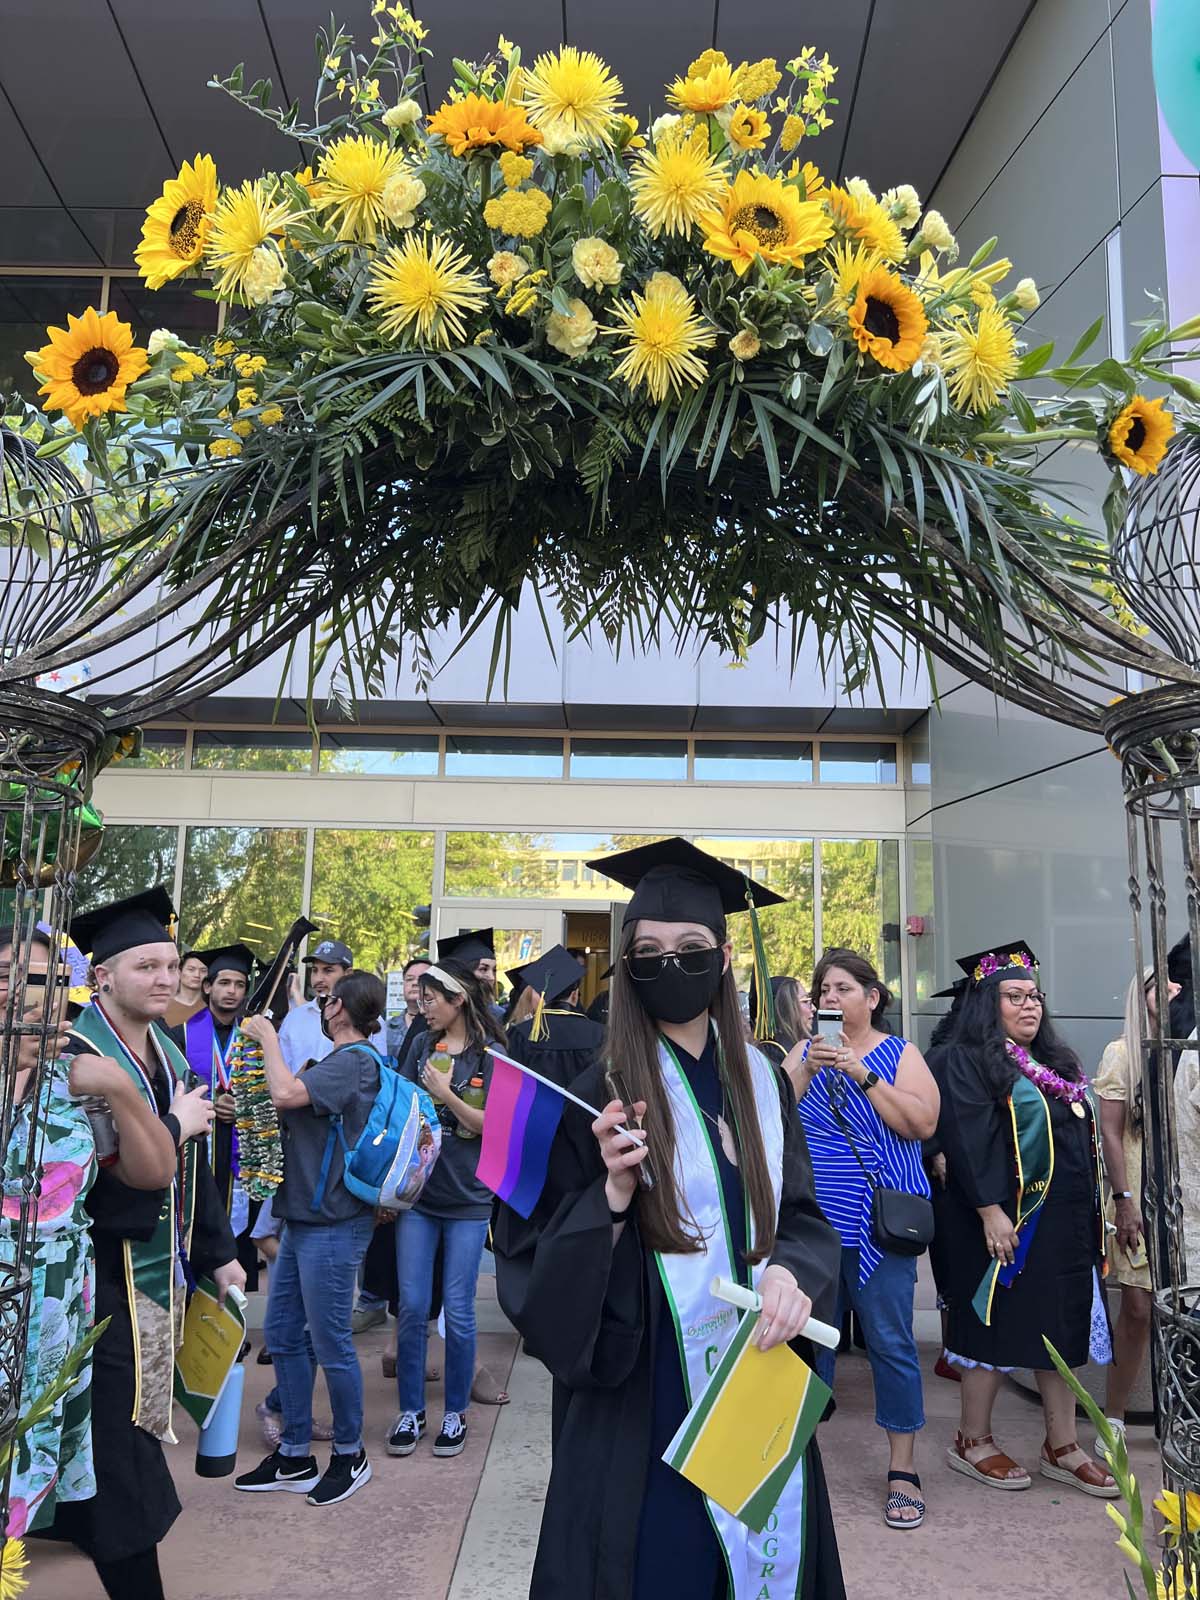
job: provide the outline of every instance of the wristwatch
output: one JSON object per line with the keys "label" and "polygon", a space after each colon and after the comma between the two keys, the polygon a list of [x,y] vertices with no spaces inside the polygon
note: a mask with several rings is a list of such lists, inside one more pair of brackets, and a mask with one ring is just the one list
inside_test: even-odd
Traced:
{"label": "wristwatch", "polygon": [[875,1087],[881,1080],[879,1075],[872,1070],[867,1069],[866,1075],[861,1086],[865,1092],[869,1091]]}
{"label": "wristwatch", "polygon": [[1133,1200],[1133,1195],[1131,1191],[1125,1190],[1123,1191],[1113,1191],[1113,1196],[1114,1200]]}

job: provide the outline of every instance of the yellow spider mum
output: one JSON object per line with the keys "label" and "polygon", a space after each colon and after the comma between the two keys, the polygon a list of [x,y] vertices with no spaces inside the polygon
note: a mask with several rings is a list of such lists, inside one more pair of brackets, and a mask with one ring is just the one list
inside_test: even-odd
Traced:
{"label": "yellow spider mum", "polygon": [[486,305],[487,293],[483,279],[462,250],[435,235],[415,235],[389,251],[371,266],[367,299],[372,310],[380,316],[383,334],[427,347],[446,347],[465,338],[465,317]]}
{"label": "yellow spider mum", "polygon": [[4,1541],[2,1558],[0,1562],[0,1600],[16,1600],[28,1588],[29,1582],[27,1575],[28,1561],[23,1540],[15,1538],[9,1538]]}
{"label": "yellow spider mum", "polygon": [[681,110],[696,113],[711,113],[721,110],[738,98],[737,74],[723,58],[701,75],[677,78],[668,86],[667,99]]}
{"label": "yellow spider mum", "polygon": [[522,80],[522,101],[530,120],[543,134],[552,129],[561,137],[574,138],[589,144],[607,145],[611,143],[611,125],[621,105],[622,84],[596,53],[565,45],[559,51],[539,55]]}
{"label": "yellow spider mum", "polygon": [[952,399],[960,407],[979,413],[990,410],[1015,376],[1019,365],[1014,330],[1004,313],[993,303],[980,308],[974,323],[965,315],[956,317],[952,326],[940,336],[938,359],[944,371]]}
{"label": "yellow spider mum", "polygon": [[871,271],[882,264],[882,257],[865,246],[842,240],[834,243],[823,260],[833,281],[835,298],[842,307],[857,296],[859,282]]}
{"label": "yellow spider mum", "polygon": [[718,206],[727,179],[721,163],[711,155],[706,127],[696,127],[689,132],[681,123],[665,132],[654,147],[646,149],[639,157],[629,182],[635,211],[650,235],[688,235],[704,213]]}
{"label": "yellow spider mum", "polygon": [[477,151],[499,146],[519,155],[527,148],[542,143],[542,134],[527,120],[523,108],[484,98],[477,94],[469,94],[459,101],[446,101],[431,118],[429,124],[430,131],[441,135],[455,157],[466,157]]}
{"label": "yellow spider mum", "polygon": [[913,365],[920,355],[928,324],[920,298],[885,266],[875,266],[860,278],[855,299],[848,312],[849,325],[858,348],[882,366],[893,371],[905,371]]}
{"label": "yellow spider mum", "polygon": [[715,344],[715,330],[698,314],[695,301],[682,287],[661,286],[613,307],[619,326],[605,331],[628,339],[618,352],[622,358],[614,369],[614,375],[625,379],[633,391],[645,386],[653,400],[662,401],[672,391],[678,394],[685,384],[698,385],[705,378],[706,366],[698,352]]}
{"label": "yellow spider mum", "polygon": [[[1141,476],[1154,475],[1160,466],[1175,428],[1173,414],[1164,410],[1164,398],[1149,399],[1138,394],[1121,411],[1110,426],[1107,437],[1110,452],[1115,459]],[[1200,1524],[1192,1520],[1192,1508],[1189,1506],[1189,1525],[1192,1530]]]}
{"label": "yellow spider mum", "polygon": [[48,344],[27,358],[43,380],[38,392],[45,397],[45,409],[64,411],[72,425],[79,431],[89,418],[111,411],[125,411],[127,387],[149,369],[148,350],[135,346],[131,325],[121,321],[113,310],[102,316],[90,306],[81,317],[68,316],[68,329],[47,327]]}
{"label": "yellow spider mum", "polygon": [[743,151],[763,149],[771,130],[766,115],[760,110],[740,104],[735,107],[727,130],[730,143],[737,149]]}
{"label": "yellow spider mum", "polygon": [[787,185],[782,179],[743,171],[726,188],[715,210],[704,214],[700,220],[705,236],[705,249],[719,258],[730,262],[738,276],[743,276],[758,256],[768,262],[798,266],[806,255],[823,245],[833,232],[832,224],[820,205],[801,201],[795,189]]}
{"label": "yellow spider mum", "polygon": [[520,191],[508,190],[488,200],[484,208],[484,219],[489,227],[511,236],[522,237],[535,237],[544,230],[552,206],[551,197],[539,188]]}
{"label": "yellow spider mum", "polygon": [[330,209],[339,239],[373,244],[387,219],[383,197],[389,181],[400,172],[404,162],[404,152],[365,135],[350,135],[335,140],[322,158],[319,167],[320,192],[314,197],[318,207]]}
{"label": "yellow spider mum", "polygon": [[161,195],[148,209],[135,259],[142,277],[149,288],[156,290],[198,265],[203,253],[213,212],[217,203],[217,169],[211,156],[197,154],[193,162],[184,162],[176,178],[167,180]]}
{"label": "yellow spider mum", "polygon": [[903,260],[906,252],[906,243],[901,228],[878,201],[864,195],[860,197],[845,189],[831,184],[824,200],[833,222],[839,231],[858,240],[887,259],[896,262]]}
{"label": "yellow spider mum", "polygon": [[260,274],[265,260],[256,254],[262,247],[271,246],[269,254],[275,254],[274,237],[296,219],[289,202],[268,180],[256,180],[225,191],[213,217],[206,254],[208,264],[217,276],[215,286],[220,299],[243,299],[249,281]]}

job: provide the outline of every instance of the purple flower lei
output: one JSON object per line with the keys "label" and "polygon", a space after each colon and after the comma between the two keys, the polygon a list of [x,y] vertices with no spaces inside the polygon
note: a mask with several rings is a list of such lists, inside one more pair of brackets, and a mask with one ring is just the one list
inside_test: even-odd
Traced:
{"label": "purple flower lei", "polygon": [[1006,1041],[1007,1053],[1020,1072],[1045,1094],[1052,1095],[1068,1104],[1081,1102],[1087,1098],[1087,1087],[1084,1082],[1067,1080],[1044,1066],[1035,1062],[1025,1049],[1012,1041]]}

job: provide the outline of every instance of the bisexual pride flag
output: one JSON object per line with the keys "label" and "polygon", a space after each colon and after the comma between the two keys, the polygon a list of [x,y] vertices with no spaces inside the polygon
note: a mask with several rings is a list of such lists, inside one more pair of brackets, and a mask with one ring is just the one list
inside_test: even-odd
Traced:
{"label": "bisexual pride flag", "polygon": [[494,1065],[488,1090],[477,1178],[520,1215],[528,1219],[545,1186],[550,1151],[566,1098],[573,1098],[546,1079],[492,1049]]}

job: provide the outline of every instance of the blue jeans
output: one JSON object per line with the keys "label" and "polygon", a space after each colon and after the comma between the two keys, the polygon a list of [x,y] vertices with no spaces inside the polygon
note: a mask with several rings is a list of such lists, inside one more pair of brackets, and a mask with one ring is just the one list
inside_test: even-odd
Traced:
{"label": "blue jeans", "polygon": [[[274,1414],[282,1414],[283,1405],[278,1384],[265,1397],[264,1406]],[[308,1356],[313,1373],[314,1383],[318,1364],[306,1325],[305,1330],[305,1340]]]}
{"label": "blue jeans", "polygon": [[439,1240],[443,1246],[443,1303],[446,1331],[445,1402],[447,1412],[466,1412],[474,1373],[476,1340],[475,1297],[480,1262],[488,1231],[488,1220],[442,1219],[411,1210],[400,1214],[396,1228],[397,1265],[399,1285],[397,1329],[397,1381],[400,1411],[424,1410],[425,1358],[434,1266]]}
{"label": "blue jeans", "polygon": [[[840,1326],[848,1305],[854,1311],[862,1328],[873,1379],[877,1425],[891,1433],[916,1432],[924,1427],[923,1386],[913,1327],[913,1305],[918,1259],[887,1252],[865,1285],[859,1286],[859,1253],[857,1248],[843,1248],[837,1310],[834,1324]],[[819,1376],[832,1387],[837,1353],[818,1347],[815,1366]]]}
{"label": "blue jeans", "polygon": [[284,1421],[279,1449],[286,1456],[307,1457],[311,1452],[312,1402],[315,1371],[309,1348],[325,1373],[333,1413],[334,1454],[356,1454],[362,1447],[363,1405],[362,1377],[350,1329],[357,1274],[375,1223],[371,1211],[360,1215],[337,1223],[289,1223],[283,1232],[279,1253],[272,1266],[264,1337],[273,1359]]}

